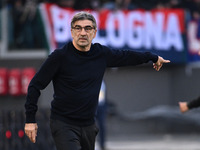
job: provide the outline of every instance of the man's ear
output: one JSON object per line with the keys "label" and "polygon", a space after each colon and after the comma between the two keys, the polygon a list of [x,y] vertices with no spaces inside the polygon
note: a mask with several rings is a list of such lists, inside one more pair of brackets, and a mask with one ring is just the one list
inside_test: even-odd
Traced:
{"label": "man's ear", "polygon": [[96,37],[97,30],[95,28],[93,39]]}
{"label": "man's ear", "polygon": [[71,27],[71,36],[73,40],[73,31]]}

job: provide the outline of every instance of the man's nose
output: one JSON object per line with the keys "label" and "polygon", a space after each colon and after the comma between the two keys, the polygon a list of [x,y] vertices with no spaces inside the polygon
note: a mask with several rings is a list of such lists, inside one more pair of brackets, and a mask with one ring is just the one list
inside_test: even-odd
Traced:
{"label": "man's nose", "polygon": [[80,33],[83,35],[87,34],[86,33],[85,29],[83,27]]}

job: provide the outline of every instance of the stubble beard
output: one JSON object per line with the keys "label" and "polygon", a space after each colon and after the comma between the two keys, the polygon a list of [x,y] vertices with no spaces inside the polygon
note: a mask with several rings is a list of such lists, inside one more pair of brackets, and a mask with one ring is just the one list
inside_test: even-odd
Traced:
{"label": "stubble beard", "polygon": [[85,48],[89,46],[89,44],[88,39],[84,41],[82,41],[78,40],[78,46],[84,49]]}

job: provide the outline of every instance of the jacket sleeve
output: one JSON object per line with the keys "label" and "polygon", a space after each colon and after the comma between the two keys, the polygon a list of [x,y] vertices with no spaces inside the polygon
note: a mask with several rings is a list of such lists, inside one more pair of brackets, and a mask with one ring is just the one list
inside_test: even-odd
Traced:
{"label": "jacket sleeve", "polygon": [[109,67],[116,67],[132,65],[137,65],[145,63],[148,63],[150,61],[155,62],[153,63],[157,62],[158,58],[158,56],[149,52],[139,52],[131,50],[124,50],[112,49],[105,47],[104,47],[106,54],[106,59],[108,68]]}
{"label": "jacket sleeve", "polygon": [[200,107],[200,97],[199,97],[195,99],[190,101],[190,102],[187,103],[188,108],[191,109],[195,108]]}
{"label": "jacket sleeve", "polygon": [[35,75],[31,81],[28,87],[28,91],[27,93],[25,105],[26,123],[34,123],[36,122],[35,117],[38,107],[37,106],[38,99],[41,93],[40,91],[47,87],[47,86],[51,81],[55,75],[59,68],[61,60],[61,56],[59,52],[59,50],[56,50],[50,54],[39,70]]}

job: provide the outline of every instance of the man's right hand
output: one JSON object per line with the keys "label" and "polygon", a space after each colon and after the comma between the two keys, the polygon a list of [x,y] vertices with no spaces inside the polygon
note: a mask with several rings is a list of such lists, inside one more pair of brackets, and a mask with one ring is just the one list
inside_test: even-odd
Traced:
{"label": "man's right hand", "polygon": [[25,132],[26,136],[27,135],[31,142],[35,143],[36,142],[37,130],[38,128],[37,123],[26,123],[24,128]]}

